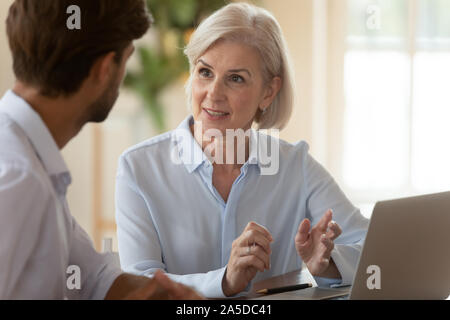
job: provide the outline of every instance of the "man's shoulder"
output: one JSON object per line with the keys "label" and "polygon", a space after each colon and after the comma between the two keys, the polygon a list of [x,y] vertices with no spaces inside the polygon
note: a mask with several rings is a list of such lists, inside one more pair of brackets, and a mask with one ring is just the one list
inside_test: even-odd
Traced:
{"label": "man's shoulder", "polygon": [[17,170],[21,169],[25,171],[34,171],[38,165],[39,161],[35,152],[28,138],[21,128],[7,115],[0,112],[0,166],[5,167],[5,166],[13,168]]}

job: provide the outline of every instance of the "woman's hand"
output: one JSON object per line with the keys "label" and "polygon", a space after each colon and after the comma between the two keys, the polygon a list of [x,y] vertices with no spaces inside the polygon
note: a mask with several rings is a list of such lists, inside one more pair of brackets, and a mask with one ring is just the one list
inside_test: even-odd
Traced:
{"label": "woman's hand", "polygon": [[234,295],[244,290],[249,283],[254,277],[258,271],[262,272],[266,269],[270,269],[270,255],[271,253],[270,244],[273,240],[272,236],[266,228],[254,222],[249,222],[241,235],[233,241],[230,257],[225,274],[222,281],[222,288],[225,295],[230,296]]}
{"label": "woman's hand", "polygon": [[331,253],[334,247],[334,241],[342,232],[341,228],[336,222],[332,221],[332,211],[330,208],[315,226],[310,231],[311,223],[308,219],[304,219],[299,226],[295,239],[295,245],[299,255],[305,263],[310,273],[314,276],[333,278],[340,278],[340,273],[331,258]]}

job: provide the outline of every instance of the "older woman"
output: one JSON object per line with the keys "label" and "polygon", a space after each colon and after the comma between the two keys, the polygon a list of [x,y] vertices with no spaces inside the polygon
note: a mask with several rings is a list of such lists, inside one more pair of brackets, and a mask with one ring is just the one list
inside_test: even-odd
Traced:
{"label": "older woman", "polygon": [[328,173],[308,154],[308,145],[304,142],[291,144],[251,128],[255,126],[259,129],[282,128],[290,117],[294,95],[292,71],[283,37],[279,25],[272,15],[264,9],[243,3],[228,5],[207,18],[195,31],[185,51],[191,65],[191,74],[186,87],[192,114],[175,130],[151,139],[129,149],[120,158],[117,177],[116,198],[119,250],[122,267],[127,271],[143,275],[152,275],[157,269],[164,269],[172,279],[193,287],[208,297],[224,297],[246,292],[253,282],[301,268],[303,261],[320,286],[351,284],[368,222],[348,200]]}

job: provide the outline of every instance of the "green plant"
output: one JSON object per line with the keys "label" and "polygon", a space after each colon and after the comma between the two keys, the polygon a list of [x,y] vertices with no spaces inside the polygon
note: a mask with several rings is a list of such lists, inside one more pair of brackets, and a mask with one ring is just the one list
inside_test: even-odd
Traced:
{"label": "green plant", "polygon": [[155,46],[146,45],[136,48],[140,66],[139,70],[134,72],[129,71],[124,81],[124,85],[137,93],[150,114],[154,125],[160,133],[166,130],[166,124],[164,108],[160,101],[160,95],[166,87],[181,78],[185,78],[189,70],[189,64],[182,50],[186,45],[190,35],[196,26],[207,16],[214,11],[227,4],[227,0],[147,0],[148,7],[153,16],[155,22],[152,28],[158,40]]}

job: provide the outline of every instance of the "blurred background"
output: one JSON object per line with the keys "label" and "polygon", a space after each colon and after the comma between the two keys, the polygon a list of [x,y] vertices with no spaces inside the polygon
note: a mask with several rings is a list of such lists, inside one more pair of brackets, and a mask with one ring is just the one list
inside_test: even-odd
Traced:
{"label": "blurred background", "polygon": [[[294,63],[298,98],[290,123],[281,133],[281,138],[291,142],[306,140],[310,145],[312,155],[327,168],[352,202],[359,207],[366,217],[370,217],[375,202],[379,200],[441,191],[450,190],[450,96],[450,0],[262,0],[252,2],[270,10],[281,24]],[[188,115],[183,85],[187,78],[188,63],[182,54],[182,49],[196,25],[206,16],[227,3],[221,0],[148,0],[149,7],[154,15],[155,23],[147,35],[136,43],[137,49],[128,66],[128,74],[115,108],[106,122],[99,125],[90,124],[62,151],[74,181],[67,194],[72,213],[93,239],[96,248],[100,251],[103,237],[113,238],[113,249],[117,250],[114,216],[114,190],[117,161],[121,153],[130,146],[165,131],[173,129]],[[12,0],[1,0],[0,6],[0,96],[13,85],[14,78],[4,22]]]}

